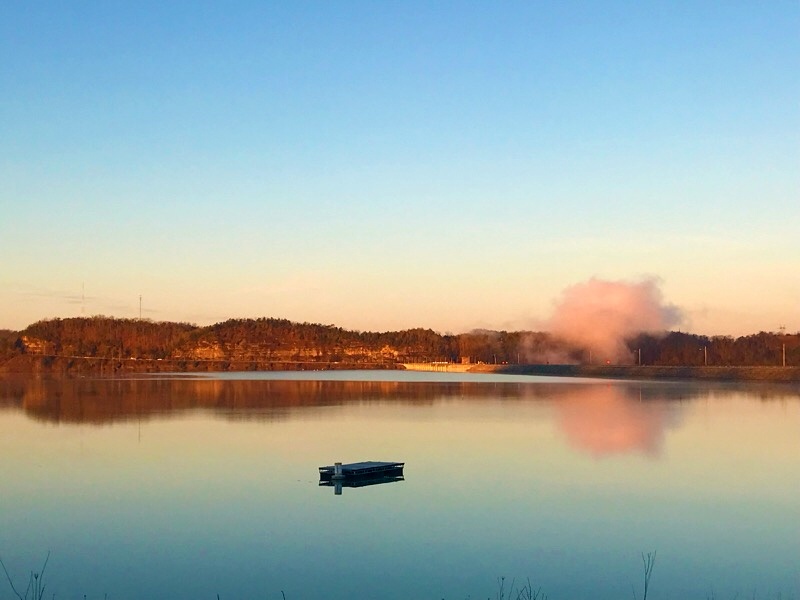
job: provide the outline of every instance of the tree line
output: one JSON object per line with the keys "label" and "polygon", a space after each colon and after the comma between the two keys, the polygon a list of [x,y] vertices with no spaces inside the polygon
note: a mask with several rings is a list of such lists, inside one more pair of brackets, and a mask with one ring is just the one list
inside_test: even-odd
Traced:
{"label": "tree line", "polygon": [[[333,325],[294,322],[276,318],[234,319],[203,327],[188,323],[168,322],[95,316],[86,318],[47,319],[37,322],[18,332],[0,329],[0,361],[22,354],[150,359],[190,359],[202,356],[201,349],[212,349],[221,359],[234,360],[268,359],[330,362],[334,361],[399,363],[435,361],[510,364],[567,363],[589,363],[590,349],[565,343],[546,332],[478,330],[460,334],[442,334],[423,328],[384,332],[367,332],[344,329]],[[680,332],[669,332],[660,336],[642,334],[626,341],[630,356],[622,363],[670,366],[777,366],[783,364],[784,354],[787,365],[800,366],[800,334],[759,333],[740,337],[699,335]]]}

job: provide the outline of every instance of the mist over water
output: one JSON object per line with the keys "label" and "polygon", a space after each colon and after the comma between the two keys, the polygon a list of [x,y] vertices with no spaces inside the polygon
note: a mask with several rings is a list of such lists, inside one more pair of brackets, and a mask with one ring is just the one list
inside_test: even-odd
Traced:
{"label": "mist over water", "polygon": [[590,350],[597,361],[632,362],[632,356],[625,343],[627,339],[641,333],[660,334],[683,322],[683,314],[677,306],[665,302],[657,278],[649,278],[638,281],[612,281],[593,278],[567,288],[563,291],[546,326],[547,331],[569,344]]}

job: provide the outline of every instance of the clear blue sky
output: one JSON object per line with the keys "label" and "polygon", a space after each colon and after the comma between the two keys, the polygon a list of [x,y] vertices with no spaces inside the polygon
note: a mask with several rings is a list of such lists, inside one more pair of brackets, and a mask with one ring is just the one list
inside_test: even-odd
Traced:
{"label": "clear blue sky", "polygon": [[704,333],[741,334],[800,324],[800,2],[649,2],[26,2],[9,0],[0,4],[0,327],[20,328],[40,318],[86,314],[138,317],[140,293],[146,318],[210,323],[231,317],[270,316],[376,330],[421,326],[454,333],[477,327],[535,329],[563,288],[594,276],[613,280],[660,276],[665,297],[688,315],[683,329]]}

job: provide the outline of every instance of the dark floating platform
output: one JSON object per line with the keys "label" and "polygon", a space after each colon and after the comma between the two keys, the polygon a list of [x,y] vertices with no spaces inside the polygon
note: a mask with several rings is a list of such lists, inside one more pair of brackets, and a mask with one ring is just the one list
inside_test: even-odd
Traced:
{"label": "dark floating platform", "polygon": [[331,486],[335,488],[335,494],[340,495],[343,487],[362,487],[395,482],[404,480],[403,474],[404,462],[388,462],[366,461],[362,462],[345,464],[337,463],[331,466],[319,467],[320,480],[319,486]]}
{"label": "dark floating platform", "polygon": [[360,478],[374,478],[380,476],[396,476],[403,475],[404,463],[400,462],[388,462],[366,461],[364,462],[350,463],[348,464],[336,463],[332,466],[319,467],[320,480],[325,481],[338,479],[343,480],[350,480]]}

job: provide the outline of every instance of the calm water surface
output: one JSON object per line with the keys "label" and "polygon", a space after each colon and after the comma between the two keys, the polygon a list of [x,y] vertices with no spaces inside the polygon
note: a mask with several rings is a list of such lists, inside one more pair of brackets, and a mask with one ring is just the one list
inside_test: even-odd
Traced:
{"label": "calm water surface", "polygon": [[[551,599],[631,599],[633,585],[641,598],[641,552],[658,551],[649,598],[800,598],[800,391],[797,387],[731,386],[702,384],[602,382],[545,378],[385,372],[257,373],[116,380],[0,380],[0,557],[19,582],[52,551],[47,571],[48,593],[60,598],[217,598],[323,598],[454,599],[495,597],[498,577],[529,579]],[[406,462],[405,481],[343,490],[342,496],[318,484],[317,467],[338,461],[386,460]],[[0,598],[12,597],[4,581],[0,581]]]}

